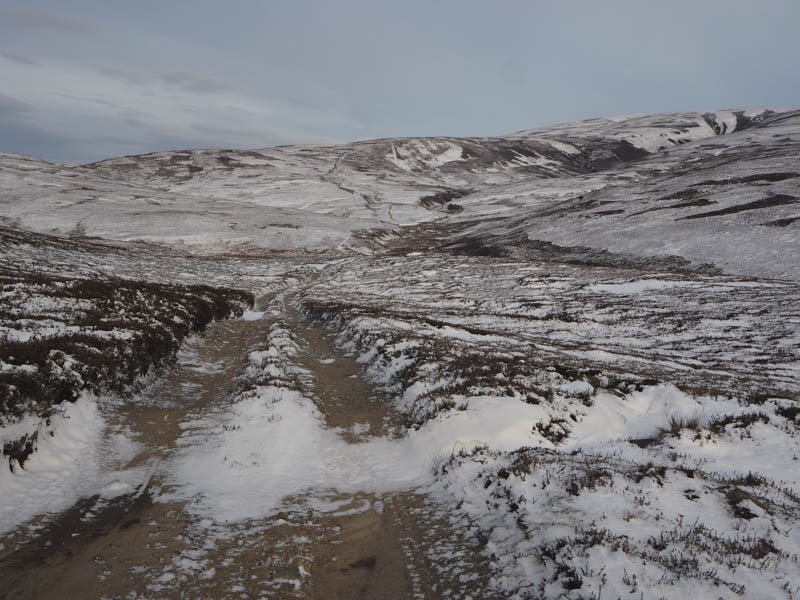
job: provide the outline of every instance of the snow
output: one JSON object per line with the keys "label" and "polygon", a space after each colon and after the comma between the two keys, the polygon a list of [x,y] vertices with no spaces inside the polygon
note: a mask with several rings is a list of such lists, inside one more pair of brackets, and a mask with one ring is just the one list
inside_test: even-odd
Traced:
{"label": "snow", "polygon": [[[797,585],[798,456],[796,398],[800,389],[797,226],[773,225],[797,214],[791,203],[740,212],[737,206],[777,195],[797,197],[795,115],[737,132],[737,112],[727,111],[624,117],[561,125],[497,138],[381,140],[343,146],[153,154],[84,166],[50,165],[15,155],[0,155],[1,215],[37,231],[167,243],[173,248],[109,245],[97,252],[77,240],[62,246],[34,239],[4,248],[4,265],[36,265],[37,272],[87,277],[110,273],[135,279],[245,287],[262,295],[293,287],[297,312],[332,330],[339,350],[350,354],[408,427],[395,437],[378,437],[368,423],[329,428],[307,385],[315,374],[297,365],[301,351],[276,304],[243,312],[242,322],[271,329],[265,346],[253,346],[234,398],[218,398],[179,423],[180,438],[161,463],[121,469],[140,450],[129,432],[115,427],[90,393],[60,408],[48,426],[29,416],[0,429],[0,445],[38,430],[38,449],[21,470],[0,462],[0,533],[96,494],[102,503],[141,492],[156,470],[168,485],[153,491],[158,502],[184,501],[202,530],[274,516],[290,507],[341,517],[383,508],[380,500],[342,501],[339,494],[422,491],[447,507],[451,518],[477,539],[493,575],[489,591],[512,597],[778,596]],[[508,250],[502,259],[426,251],[370,255],[399,233],[395,226],[440,219],[467,228],[444,244],[476,239]],[[1,328],[0,338],[21,341],[72,330],[63,315],[80,310],[81,303],[10,287],[1,291],[3,303],[36,316]],[[200,554],[184,554],[151,580],[151,591],[176,588],[186,577],[213,578],[216,572]],[[421,207],[419,198],[446,189],[463,193],[460,216]],[[644,150],[638,161],[595,172],[580,165],[601,164],[626,144]],[[186,367],[208,374],[223,372],[222,362]],[[95,335],[128,340],[130,332],[119,329]],[[769,120],[769,112],[753,109],[743,116]],[[336,365],[338,357],[318,356],[319,365]],[[32,368],[0,361],[1,370]],[[299,589],[302,580],[276,578]]]}
{"label": "snow", "polygon": [[581,421],[573,426],[570,439],[564,446],[565,450],[580,448],[586,451],[610,441],[647,438],[659,436],[659,428],[666,428],[672,418],[684,421],[695,419],[703,421],[715,414],[721,414],[734,407],[739,412],[739,406],[734,402],[726,403],[702,402],[683,393],[671,385],[660,385],[635,392],[622,398],[608,393],[600,393],[593,400],[593,405]]}
{"label": "snow", "polygon": [[585,381],[577,380],[578,381],[567,382],[559,386],[559,391],[568,396],[590,395],[594,393],[594,389],[592,385]]}
{"label": "snow", "polygon": [[[636,172],[589,173],[575,177],[575,160],[592,152],[608,155],[602,144],[623,140],[654,154],[654,167],[676,161],[663,154],[666,147],[676,158],[685,147],[717,135],[700,113],[680,113],[600,119],[539,129],[498,138],[422,138],[371,141],[341,146],[286,147],[247,151],[210,150],[156,153],[138,157],[126,157],[84,166],[57,165],[9,154],[0,154],[0,203],[4,217],[37,231],[61,234],[74,233],[120,240],[147,240],[171,244],[198,253],[252,252],[265,249],[318,251],[333,248],[370,247],[371,243],[358,238],[358,232],[383,228],[389,236],[393,225],[408,225],[440,218],[443,213],[420,206],[419,198],[444,188],[470,189],[481,203],[462,201],[483,215],[503,210],[495,201],[486,202],[485,193],[503,195],[499,186],[521,186],[523,196],[515,195],[514,204],[529,205],[524,196],[538,195],[538,188],[559,185],[575,197],[586,190],[641,178]],[[731,139],[736,118],[732,111],[718,111],[712,115]],[[745,113],[755,118],[770,114],[762,109]]]}
{"label": "snow", "polygon": [[446,140],[414,139],[391,143],[391,152],[387,155],[387,159],[402,170],[410,172],[417,170],[421,167],[433,168],[440,167],[449,163],[463,160],[462,155],[463,149],[458,145]]}
{"label": "snow", "polygon": [[[373,382],[392,393],[396,407],[424,433],[449,422],[460,430],[441,434],[453,445],[429,461],[436,477],[414,481],[451,508],[453,519],[479,527],[494,577],[489,585],[499,596],[557,598],[565,595],[564,568],[573,567],[582,578],[581,594],[630,595],[635,574],[637,594],[674,597],[693,593],[757,597],[766,589],[776,597],[781,586],[796,580],[796,541],[774,532],[793,529],[797,512],[799,442],[794,425],[782,414],[792,414],[797,389],[797,358],[779,355],[796,336],[797,284],[709,275],[669,274],[619,268],[427,255],[375,258],[342,265],[305,293],[304,301],[329,306],[321,321],[338,333],[338,344],[360,358]],[[651,369],[661,381],[682,382],[683,391],[670,384],[610,387],[610,376],[625,379],[621,372],[643,373]],[[760,377],[762,393],[780,379],[787,388],[776,394],[784,398],[748,400],[739,385]],[[469,431],[470,413],[488,420],[494,415],[512,429],[488,439],[486,430]],[[737,383],[727,392],[689,394],[687,382],[696,378],[698,388],[712,389],[726,379]],[[698,556],[698,569],[684,571],[672,561],[681,554]],[[780,549],[762,559],[748,554],[756,542]],[[580,371],[598,365],[591,378],[575,378],[568,366]],[[519,406],[519,414],[490,402],[497,397]],[[752,359],[755,350],[774,352],[773,358]],[[649,540],[674,540],[658,551]],[[736,547],[728,555],[703,548]],[[779,289],[790,294],[782,300],[772,297]],[[748,520],[736,515],[746,510],[754,515]],[[558,562],[542,559],[552,551]],[[452,335],[453,330],[480,334]]]}
{"label": "snow", "polygon": [[652,279],[643,279],[623,283],[609,284],[596,284],[590,285],[585,288],[588,291],[605,292],[617,294],[636,294],[659,289],[691,285],[690,283],[677,281]]}
{"label": "snow", "polygon": [[257,311],[247,310],[242,314],[241,319],[247,321],[254,321],[262,319],[264,316],[264,311]]}
{"label": "snow", "polygon": [[575,146],[571,144],[566,143],[555,140],[546,140],[550,145],[561,152],[568,154],[579,154],[580,150]]}
{"label": "snow", "polygon": [[129,493],[141,486],[148,476],[147,467],[122,471],[115,470],[137,452],[137,448],[127,436],[108,434],[105,420],[98,409],[97,398],[85,392],[76,402],[65,405],[59,413],[52,417],[50,427],[30,417],[7,428],[0,429],[0,442],[18,439],[24,433],[38,432],[38,450],[27,459],[24,470],[16,466],[13,472],[8,460],[0,461],[0,488],[2,495],[0,506],[0,533],[4,533],[38,515],[57,513],[69,507],[81,498],[97,494],[106,499]]}
{"label": "snow", "polygon": [[[536,597],[560,598],[564,588],[553,563],[541,558],[548,544],[563,549],[553,555],[582,574],[581,591],[597,593],[600,588],[614,596],[631,593],[631,574],[645,594],[668,597],[718,594],[718,584],[701,577],[702,569],[713,569],[732,595],[754,598],[777,595],[782,586],[796,582],[796,566],[790,558],[800,545],[788,532],[787,514],[776,507],[799,492],[795,462],[799,447],[795,437],[760,423],[738,436],[733,426],[718,436],[685,432],[644,451],[626,441],[656,436],[669,418],[700,418],[701,424],[723,414],[744,414],[747,409],[731,399],[691,398],[671,386],[656,386],[621,398],[600,392],[557,454],[522,448],[517,456],[533,456],[533,466],[520,470],[512,455],[482,451],[446,462],[434,493],[457,506],[490,533],[487,549],[497,573],[492,586],[509,594],[537,588]],[[753,514],[745,524],[730,516],[730,483],[753,472],[777,483],[754,489],[738,483],[761,499],[740,501],[736,506]],[[658,539],[673,539],[664,552],[685,552],[697,542],[693,555],[701,566],[687,569],[683,578],[660,566]],[[781,555],[767,554],[771,558],[752,560],[746,550],[759,538],[780,548]],[[772,412],[769,402],[761,407],[766,415]],[[726,543],[742,549],[725,551]],[[758,495],[767,492],[770,502]],[[667,563],[678,556],[667,554]],[[505,503],[514,501],[511,511]],[[585,481],[574,489],[575,481]]]}
{"label": "snow", "polygon": [[273,387],[262,387],[254,397],[237,402],[226,412],[196,425],[191,434],[184,438],[179,455],[175,460],[173,484],[179,487],[178,491],[164,496],[164,500],[186,500],[204,517],[220,521],[236,521],[268,517],[282,509],[284,499],[307,494],[354,493],[360,491],[379,493],[411,489],[431,481],[431,462],[442,456],[485,444],[497,449],[512,449],[532,442],[531,424],[542,416],[541,408],[519,402],[517,398],[479,397],[471,399],[467,410],[436,419],[398,440],[375,438],[359,444],[347,444],[337,430],[325,427],[322,416],[312,401],[296,391]]}
{"label": "snow", "polygon": [[[0,183],[5,191],[0,196],[3,216],[20,222],[25,227],[36,231],[61,234],[76,232],[107,239],[127,241],[138,240],[168,243],[197,253],[212,254],[270,249],[315,251],[350,244],[353,231],[386,227],[380,218],[366,212],[355,216],[353,202],[348,199],[346,206],[329,214],[320,206],[308,206],[306,198],[329,198],[333,192],[343,193],[333,185],[311,180],[291,181],[302,185],[279,185],[281,194],[265,194],[262,186],[252,187],[252,180],[235,176],[232,181],[188,182],[172,192],[135,177],[131,180],[116,172],[108,178],[97,174],[97,168],[45,165],[32,179],[25,161],[5,154],[0,161]],[[136,164],[137,158],[120,159],[119,166]],[[270,197],[269,205],[257,202],[259,198]],[[268,163],[262,162],[257,166],[262,169]],[[259,169],[250,165],[245,171]]]}
{"label": "snow", "polygon": [[[730,110],[713,113],[716,124],[726,127],[725,136],[717,136],[699,114],[660,121],[649,116],[638,121],[645,127],[638,129],[636,119],[610,125],[604,119],[592,124],[573,124],[537,130],[543,137],[573,135],[582,140],[594,131],[598,137],[624,139],[653,153],[631,166],[596,174],[557,178],[551,183],[544,181],[516,182],[481,190],[460,202],[466,211],[453,219],[469,220],[492,211],[507,218],[475,225],[458,237],[489,238],[502,245],[524,234],[529,240],[550,242],[567,248],[577,246],[635,257],[682,257],[697,266],[709,263],[730,274],[797,280],[800,248],[796,231],[796,205],[789,203],[738,212],[736,207],[776,196],[800,197],[796,165],[798,113],[792,110],[772,121],[766,111],[751,111],[749,117],[766,117],[765,125],[734,132],[736,117]],[[553,185],[564,189],[563,202],[558,204],[548,188]],[[667,122],[679,123],[696,124],[677,135]],[[731,213],[698,218],[703,212],[731,209]],[[784,175],[785,179],[770,180],[770,174]],[[791,220],[787,225],[775,226],[785,219]],[[534,132],[515,134],[524,138]],[[667,149],[654,151],[662,143]]]}

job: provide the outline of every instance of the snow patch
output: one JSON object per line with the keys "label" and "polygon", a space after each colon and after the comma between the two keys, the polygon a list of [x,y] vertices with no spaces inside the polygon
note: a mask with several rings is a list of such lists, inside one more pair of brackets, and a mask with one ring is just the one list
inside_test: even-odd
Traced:
{"label": "snow patch", "polygon": [[312,401],[296,391],[269,386],[258,388],[256,395],[237,402],[223,415],[196,424],[205,432],[186,435],[172,469],[178,490],[163,498],[167,500],[187,500],[201,515],[219,521],[236,521],[265,517],[279,511],[285,498],[309,492],[322,493],[388,492],[412,488],[431,482],[431,463],[438,457],[484,445],[506,450],[533,443],[532,424],[543,417],[545,410],[510,397],[476,397],[470,399],[468,410],[445,414],[399,440],[376,438],[360,444],[347,444],[338,430],[326,428],[322,416]]}
{"label": "snow patch", "polygon": [[146,468],[117,472],[115,468],[131,458],[138,447],[123,434],[105,435],[106,423],[98,408],[97,399],[85,391],[76,402],[63,405],[60,412],[52,417],[50,426],[36,422],[29,418],[9,428],[0,429],[0,441],[16,439],[24,433],[38,432],[38,450],[29,457],[22,470],[17,464],[13,471],[7,459],[0,462],[0,534],[38,515],[56,513],[69,507],[82,497],[98,494],[106,500],[134,491],[148,476]]}

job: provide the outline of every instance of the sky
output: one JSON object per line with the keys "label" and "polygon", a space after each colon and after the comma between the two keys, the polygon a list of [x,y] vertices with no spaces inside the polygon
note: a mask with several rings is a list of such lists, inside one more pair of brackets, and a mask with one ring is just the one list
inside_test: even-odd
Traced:
{"label": "sky", "polygon": [[800,106],[800,3],[795,0],[546,1],[342,0],[335,2],[263,0],[190,1],[40,0],[12,3],[0,1],[0,151],[25,154],[51,161],[88,162],[116,156],[188,148],[257,148],[285,144],[336,143],[385,137],[498,135],[552,124],[605,116],[760,106]]}

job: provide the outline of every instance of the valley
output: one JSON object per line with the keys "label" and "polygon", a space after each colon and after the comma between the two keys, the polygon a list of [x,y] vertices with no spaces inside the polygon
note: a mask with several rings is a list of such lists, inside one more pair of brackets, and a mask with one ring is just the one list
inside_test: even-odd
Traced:
{"label": "valley", "polygon": [[112,159],[88,165],[54,164],[16,155],[0,155],[0,598],[416,598],[797,597],[799,588],[800,440],[800,110],[749,109],[597,119],[490,138],[416,138],[250,150],[191,150]]}

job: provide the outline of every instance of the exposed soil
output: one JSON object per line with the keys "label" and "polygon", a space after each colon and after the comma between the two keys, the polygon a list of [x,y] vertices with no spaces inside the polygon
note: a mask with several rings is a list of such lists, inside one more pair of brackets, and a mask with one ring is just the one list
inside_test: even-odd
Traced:
{"label": "exposed soil", "polygon": [[250,322],[237,319],[213,323],[207,332],[188,341],[184,348],[191,353],[189,359],[180,360],[161,378],[142,392],[134,401],[120,406],[114,416],[117,421],[132,430],[145,449],[125,467],[131,468],[156,457],[163,459],[174,446],[181,432],[180,424],[191,410],[204,409],[228,400],[237,387],[237,377],[245,371],[248,352],[263,342],[267,335],[271,322],[265,319]]}
{"label": "exposed soil", "polygon": [[[190,514],[184,505],[157,500],[166,483],[157,466],[170,455],[189,416],[228,402],[247,363],[247,353],[264,342],[272,321],[266,318],[256,321],[232,320],[211,325],[204,334],[189,341],[177,364],[132,403],[115,408],[112,421],[133,431],[144,448],[126,467],[154,464],[152,479],[134,494],[103,504],[96,498],[85,499],[57,517],[41,520],[35,536],[21,530],[1,541],[0,554],[0,598],[8,600],[47,598],[247,598],[270,596],[284,598],[420,598],[461,597],[470,589],[479,592],[487,575],[475,544],[450,523],[448,513],[425,497],[411,492],[384,495],[358,494],[325,499],[337,501],[336,512],[321,513],[304,507],[303,498],[290,499],[292,508],[267,519],[236,524],[209,524]],[[285,316],[303,351],[296,361],[313,373],[315,399],[329,426],[340,428],[344,439],[355,444],[370,436],[395,434],[398,421],[387,402],[362,377],[360,365],[337,350],[329,333],[302,321],[288,305]],[[432,551],[439,546],[460,558],[453,563]]]}
{"label": "exposed soil", "polygon": [[303,350],[296,362],[314,374],[314,399],[323,414],[329,426],[342,429],[342,435],[347,442],[356,443],[375,436],[393,436],[399,426],[398,416],[391,408],[389,400],[376,392],[362,376],[362,366],[352,357],[343,355],[336,347],[333,335],[300,319],[292,306],[288,304],[283,308],[290,319],[291,328]]}

